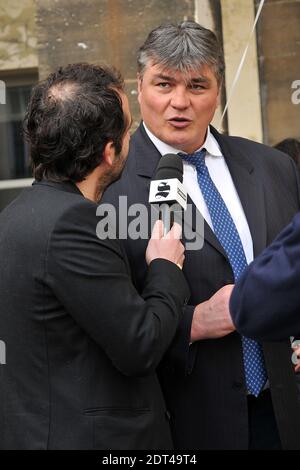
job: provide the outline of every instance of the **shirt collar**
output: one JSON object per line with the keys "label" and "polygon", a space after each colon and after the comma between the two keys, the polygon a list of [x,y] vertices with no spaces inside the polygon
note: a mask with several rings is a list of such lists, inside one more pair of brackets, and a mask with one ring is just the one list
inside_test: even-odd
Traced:
{"label": "shirt collar", "polygon": [[[196,151],[203,149],[204,147],[207,151],[207,154],[217,157],[223,156],[218,143],[215,138],[212,134],[209,127],[208,127],[204,144]],[[170,153],[178,153],[182,151],[167,144],[159,139],[149,130],[143,121],[143,125],[148,136],[159,152],[163,155]]]}

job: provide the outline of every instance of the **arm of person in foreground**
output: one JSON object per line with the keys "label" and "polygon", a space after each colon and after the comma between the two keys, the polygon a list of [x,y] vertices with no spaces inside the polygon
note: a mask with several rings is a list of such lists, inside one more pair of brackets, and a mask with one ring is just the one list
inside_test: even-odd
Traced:
{"label": "arm of person in foreground", "polygon": [[49,239],[46,269],[46,281],[68,314],[72,316],[77,323],[99,346],[105,352],[117,369],[127,376],[144,375],[153,373],[174,335],[182,314],[182,309],[189,296],[189,290],[183,274],[177,264],[183,265],[183,247],[180,241],[171,236],[171,240],[151,239],[147,252],[149,267],[144,289],[141,296],[137,292],[131,280],[125,253],[119,241],[99,239],[96,234],[97,219],[96,214],[96,205],[82,200],[66,212],[56,225]]}
{"label": "arm of person in foreground", "polygon": [[276,341],[285,340],[290,336],[299,336],[300,328],[300,213],[294,217],[292,223],[287,226],[269,247],[265,249],[261,255],[252,262],[237,282],[233,291],[230,302],[230,309],[233,322],[240,333],[251,338],[262,341]]}

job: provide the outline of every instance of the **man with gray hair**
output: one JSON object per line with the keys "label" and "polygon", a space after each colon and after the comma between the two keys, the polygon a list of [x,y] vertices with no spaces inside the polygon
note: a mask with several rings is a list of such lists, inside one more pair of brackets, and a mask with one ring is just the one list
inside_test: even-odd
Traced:
{"label": "man with gray hair", "polygon": [[[131,139],[127,165],[121,179],[110,187],[103,198],[118,207],[119,195],[127,195],[129,205],[139,202],[148,205],[149,184],[162,154],[175,153],[182,157],[184,165],[184,182],[195,217],[201,213],[204,219],[204,244],[202,249],[186,251],[185,273],[191,288],[192,295],[174,341],[161,365],[160,376],[168,407],[175,448],[184,449],[300,449],[300,410],[289,342],[278,344],[260,344],[238,334],[231,320],[228,304],[233,285],[246,266],[271,242],[299,209],[299,190],[297,172],[294,163],[280,152],[263,145],[240,138],[221,135],[210,125],[219,102],[224,75],[224,60],[221,48],[214,33],[193,21],[186,21],[179,25],[163,25],[151,31],[138,53],[138,97],[143,121]],[[147,240],[124,240],[138,289],[141,290],[146,273],[144,258]]]}

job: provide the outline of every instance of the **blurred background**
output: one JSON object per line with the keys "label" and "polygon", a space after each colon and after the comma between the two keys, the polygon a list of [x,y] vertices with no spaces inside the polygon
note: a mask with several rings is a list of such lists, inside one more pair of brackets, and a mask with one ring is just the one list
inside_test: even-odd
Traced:
{"label": "blurred background", "polygon": [[[265,0],[254,34],[249,37],[260,1],[256,0],[24,0],[0,0],[0,211],[24,187],[31,184],[28,151],[22,139],[22,121],[31,88],[39,79],[43,79],[58,66],[80,61],[113,65],[120,69],[125,79],[134,119],[134,129],[138,125],[140,117],[137,103],[136,78],[136,52],[150,30],[164,22],[180,22],[186,19],[193,19],[216,32],[223,45],[226,65],[226,78],[222,93],[222,103],[215,117],[214,124],[218,129],[231,135],[237,135],[272,145],[288,137],[300,139],[300,0]],[[246,60],[224,118],[221,123],[221,115],[228,98],[236,72],[247,44],[249,44]]]}

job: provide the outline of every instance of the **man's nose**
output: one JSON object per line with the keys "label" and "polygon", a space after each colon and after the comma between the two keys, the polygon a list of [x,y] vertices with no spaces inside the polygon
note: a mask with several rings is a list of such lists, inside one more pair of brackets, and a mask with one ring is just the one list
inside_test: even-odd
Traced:
{"label": "man's nose", "polygon": [[171,105],[173,108],[180,109],[185,109],[189,106],[190,102],[187,90],[184,88],[179,87],[174,89],[171,100]]}

